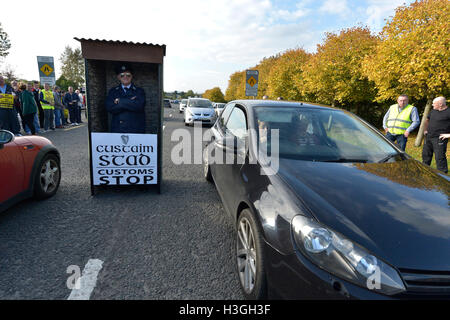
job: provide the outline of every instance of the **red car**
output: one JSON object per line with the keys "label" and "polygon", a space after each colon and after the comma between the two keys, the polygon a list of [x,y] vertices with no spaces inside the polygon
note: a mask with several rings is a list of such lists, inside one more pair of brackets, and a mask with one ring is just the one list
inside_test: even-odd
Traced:
{"label": "red car", "polygon": [[60,154],[54,145],[46,138],[39,136],[15,137],[11,132],[4,130],[0,130],[0,213],[14,204],[26,198],[33,197],[37,199],[44,199],[52,196],[56,193],[59,186],[61,177],[60,162]]}

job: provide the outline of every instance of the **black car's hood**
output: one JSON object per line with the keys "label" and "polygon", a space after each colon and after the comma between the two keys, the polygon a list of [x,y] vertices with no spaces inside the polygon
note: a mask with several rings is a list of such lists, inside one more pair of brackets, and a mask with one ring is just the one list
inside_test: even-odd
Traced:
{"label": "black car's hood", "polygon": [[365,164],[325,163],[280,159],[279,176],[286,181],[311,210],[316,219],[328,227],[344,235],[367,249],[387,262],[399,268],[421,270],[450,271],[450,179],[412,159],[383,164],[369,163]]}

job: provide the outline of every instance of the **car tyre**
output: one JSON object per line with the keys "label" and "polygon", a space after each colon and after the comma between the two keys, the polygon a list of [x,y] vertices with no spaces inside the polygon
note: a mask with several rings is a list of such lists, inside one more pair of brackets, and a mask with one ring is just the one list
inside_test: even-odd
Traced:
{"label": "car tyre", "polygon": [[213,178],[211,172],[210,166],[208,160],[208,147],[205,147],[203,153],[203,169],[204,177],[207,181],[212,183],[213,182]]}
{"label": "car tyre", "polygon": [[240,215],[237,222],[236,243],[236,253],[237,271],[242,292],[246,299],[253,300],[267,299],[267,284],[265,267],[264,244],[261,228],[256,219],[249,209],[244,209]]}
{"label": "car tyre", "polygon": [[34,184],[34,195],[36,199],[40,200],[48,198],[54,195],[57,191],[59,187],[61,177],[60,160],[56,155],[52,154],[47,154],[40,163],[36,172]]}

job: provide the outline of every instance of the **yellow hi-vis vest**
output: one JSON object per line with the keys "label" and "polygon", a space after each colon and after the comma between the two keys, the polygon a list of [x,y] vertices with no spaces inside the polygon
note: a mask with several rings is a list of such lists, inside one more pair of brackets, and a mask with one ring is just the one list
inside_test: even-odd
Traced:
{"label": "yellow hi-vis vest", "polygon": [[391,106],[389,112],[389,116],[387,120],[387,127],[390,133],[396,135],[405,134],[406,130],[412,123],[411,117],[411,113],[413,106],[409,104],[405,107],[399,112],[398,104],[396,104]]}
{"label": "yellow hi-vis vest", "polygon": [[[49,90],[42,90],[43,95],[43,99],[49,102],[54,104],[54,99],[53,92]],[[54,107],[55,106],[43,103],[41,105],[43,109],[45,109],[54,110]]]}
{"label": "yellow hi-vis vest", "polygon": [[2,98],[0,98],[0,108],[5,109],[13,109],[14,103],[14,95],[10,94],[12,93],[7,94],[7,93],[4,94],[0,92],[0,96],[1,94]]}

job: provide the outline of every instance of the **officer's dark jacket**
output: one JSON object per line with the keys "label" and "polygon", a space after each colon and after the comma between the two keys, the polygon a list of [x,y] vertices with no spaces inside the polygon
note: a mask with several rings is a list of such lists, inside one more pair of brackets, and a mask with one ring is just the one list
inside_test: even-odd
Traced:
{"label": "officer's dark jacket", "polygon": [[[145,93],[143,89],[137,87],[132,83],[127,93],[125,93],[121,85],[110,89],[106,101],[106,110],[112,114],[111,126],[110,131],[114,133],[145,133],[145,114],[144,110],[145,104]],[[117,97],[119,99],[119,103],[115,105],[114,101]]]}

